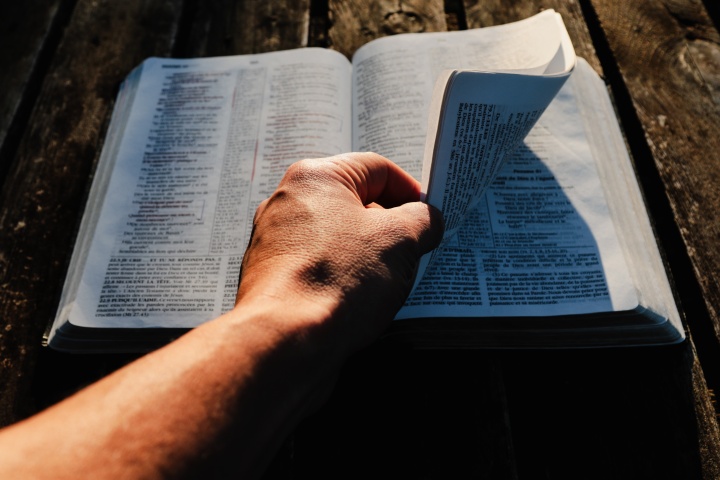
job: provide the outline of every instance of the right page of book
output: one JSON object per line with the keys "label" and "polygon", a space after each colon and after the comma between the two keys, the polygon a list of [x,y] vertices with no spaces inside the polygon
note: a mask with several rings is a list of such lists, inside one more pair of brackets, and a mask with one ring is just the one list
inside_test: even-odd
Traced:
{"label": "right page of book", "polygon": [[[443,244],[397,318],[445,316],[522,316],[565,315],[630,310],[638,307],[638,298],[606,199],[605,189],[598,172],[596,156],[590,146],[579,106],[577,82],[583,77],[574,74],[543,114],[520,147],[514,151],[478,205],[471,210],[456,234]],[[577,68],[590,69],[584,61]]]}

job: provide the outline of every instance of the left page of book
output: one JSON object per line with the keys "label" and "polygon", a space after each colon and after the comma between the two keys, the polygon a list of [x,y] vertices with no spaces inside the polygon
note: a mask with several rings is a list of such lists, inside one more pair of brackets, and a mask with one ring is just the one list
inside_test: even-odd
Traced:
{"label": "left page of book", "polygon": [[233,307],[242,255],[249,240],[254,212],[258,204],[272,193],[288,166],[299,158],[320,157],[351,150],[350,113],[350,63],[339,53],[322,49],[299,50],[243,56],[182,60],[152,58],[145,61],[133,76],[140,77],[131,100],[118,99],[132,104],[114,118],[98,169],[99,192],[92,192],[76,247],[68,279],[55,326],[68,319],[76,326],[110,328],[144,328],[148,327],[191,328]]}

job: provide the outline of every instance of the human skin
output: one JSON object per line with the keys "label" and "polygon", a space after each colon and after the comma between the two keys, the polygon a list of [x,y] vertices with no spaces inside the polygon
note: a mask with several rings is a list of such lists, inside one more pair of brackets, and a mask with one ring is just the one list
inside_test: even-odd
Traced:
{"label": "human skin", "polygon": [[320,406],[330,392],[338,372],[347,357],[375,340],[396,314],[410,290],[419,257],[437,245],[443,233],[440,213],[420,201],[420,184],[387,159],[373,153],[352,153],[324,159],[304,160],[290,167],[275,193],[259,207],[255,217],[253,235],[244,259],[235,309],[120,370],[38,415],[0,431],[0,478],[151,478],[252,478],[260,476],[275,451],[300,420]]}

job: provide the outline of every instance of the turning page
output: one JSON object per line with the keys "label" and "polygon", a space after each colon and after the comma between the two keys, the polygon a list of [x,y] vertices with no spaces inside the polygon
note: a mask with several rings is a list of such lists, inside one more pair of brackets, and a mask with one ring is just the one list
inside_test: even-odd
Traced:
{"label": "turning page", "polygon": [[[535,16],[512,24],[462,31],[396,35],[375,40],[361,47],[353,57],[353,151],[375,151],[392,160],[416,178],[421,180],[428,125],[428,121],[436,80],[447,70],[481,70],[487,72],[520,72],[530,75],[553,75],[561,71],[560,62],[568,63],[568,56],[575,56],[559,15],[550,9]],[[532,96],[532,92],[515,92],[521,95]]]}

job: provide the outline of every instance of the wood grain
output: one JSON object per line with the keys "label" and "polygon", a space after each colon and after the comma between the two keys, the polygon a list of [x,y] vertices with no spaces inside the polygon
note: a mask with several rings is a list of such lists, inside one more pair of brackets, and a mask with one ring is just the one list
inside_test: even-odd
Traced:
{"label": "wood grain", "polygon": [[308,46],[310,10],[310,0],[277,0],[260,2],[224,0],[199,1],[193,14],[191,31],[189,35],[188,48],[178,53],[182,57],[197,57],[248,54],[290,49]]}
{"label": "wood grain", "polygon": [[[718,415],[715,395],[708,388],[704,372],[698,358],[697,352],[692,350],[692,354],[687,356],[688,362],[692,362],[690,382],[684,382],[684,387],[688,393],[692,395],[695,408],[695,419],[697,427],[697,443],[701,464],[703,479],[720,479],[720,430],[718,426]],[[686,374],[682,379],[687,380]]]}
{"label": "wood grain", "polygon": [[17,152],[14,169],[9,172],[0,205],[0,274],[2,289],[0,296],[0,354],[2,358],[0,371],[0,424],[7,424],[33,412],[37,407],[30,393],[30,385],[40,347],[41,335],[53,316],[74,239],[75,229],[84,206],[85,195],[118,87],[125,75],[144,58],[151,55],[167,55],[172,48],[179,12],[183,9],[180,0],[151,1],[133,0],[119,3],[82,0],[78,3],[51,65]]}
{"label": "wood grain", "polygon": [[329,46],[350,58],[359,47],[373,39],[393,34],[443,31],[447,30],[443,2],[439,0],[426,1],[420,0],[366,0],[360,1],[338,0],[330,0],[329,4],[331,25],[329,31]]}
{"label": "wood grain", "polygon": [[720,256],[720,167],[717,154],[720,150],[718,89],[720,84],[717,61],[720,56],[720,37],[699,2],[644,0],[630,4],[618,1],[598,0],[592,3],[630,96],[667,194],[714,326],[716,336],[720,337]]}
{"label": "wood grain", "polygon": [[34,91],[41,77],[43,66],[53,47],[47,41],[58,12],[60,1],[29,0],[21,2],[6,2],[0,9],[0,85],[0,160],[0,181],[5,178],[18,138],[21,134],[29,112],[35,100]]}

